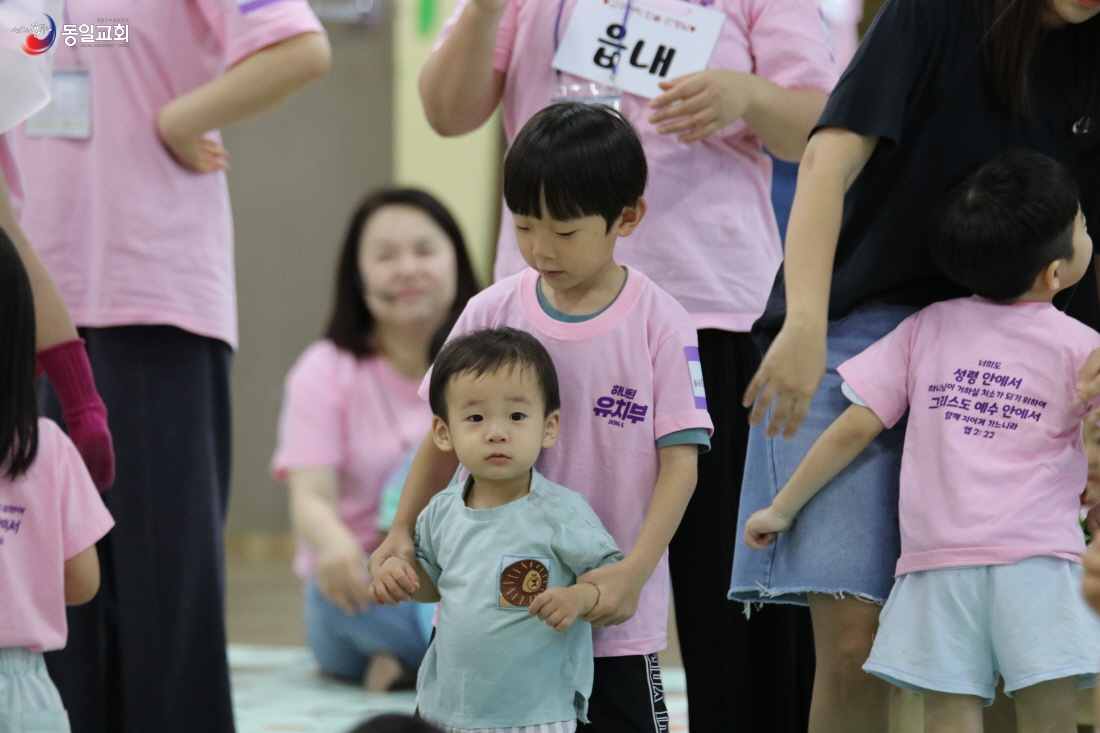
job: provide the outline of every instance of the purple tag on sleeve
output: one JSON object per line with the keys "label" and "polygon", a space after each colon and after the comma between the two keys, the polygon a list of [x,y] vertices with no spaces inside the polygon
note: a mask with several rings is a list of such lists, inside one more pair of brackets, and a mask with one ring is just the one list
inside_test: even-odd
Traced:
{"label": "purple tag on sleeve", "polygon": [[706,398],[701,365],[699,350],[697,346],[686,346],[685,353],[687,359],[695,401],[695,405],[697,409],[707,409]]}

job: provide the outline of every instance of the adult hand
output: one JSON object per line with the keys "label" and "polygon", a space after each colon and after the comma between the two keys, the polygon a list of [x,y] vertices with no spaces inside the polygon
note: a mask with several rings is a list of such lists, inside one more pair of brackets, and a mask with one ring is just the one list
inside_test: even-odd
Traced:
{"label": "adult hand", "polygon": [[591,611],[582,617],[594,627],[608,626],[621,624],[633,617],[637,610],[640,594],[648,577],[631,566],[627,559],[614,564],[591,570],[578,578],[577,583],[588,583],[596,586],[599,592],[598,601]]}
{"label": "adult hand", "polygon": [[198,134],[185,130],[180,123],[180,116],[174,103],[170,102],[162,108],[157,120],[157,130],[158,136],[167,151],[180,166],[196,172],[205,173],[221,170],[229,171],[228,151],[209,134]]}
{"label": "adult hand", "polygon": [[747,522],[744,537],[745,544],[754,549],[764,549],[776,540],[778,533],[787,531],[792,523],[791,519],[783,515],[771,507],[753,513]]}
{"label": "adult hand", "polygon": [[[369,593],[370,600],[377,604],[397,605],[401,602],[410,601],[418,585],[415,569],[415,546],[412,538],[408,532],[392,528],[385,539],[371,555],[369,562],[369,571],[373,579]],[[382,568],[386,561],[393,557],[401,559],[407,568],[406,572],[383,575]]]}
{"label": "adult hand", "polygon": [[318,552],[315,569],[318,586],[323,596],[350,616],[366,611],[369,607],[368,585],[364,553],[357,543],[338,540],[329,543]]}
{"label": "adult hand", "polygon": [[662,82],[658,85],[666,92],[651,101],[650,107],[656,110],[649,118],[650,122],[658,125],[657,130],[661,135],[678,134],[677,141],[686,143],[702,140],[743,117],[753,102],[760,79],[750,74],[723,69],[709,69]]}
{"label": "adult hand", "polygon": [[827,352],[824,327],[794,324],[787,320],[769,349],[743,396],[743,406],[752,408],[749,418],[750,425],[759,425],[773,401],[778,397],[775,409],[766,429],[767,438],[773,438],[782,430],[784,439],[788,440],[796,434],[809,410],[811,400],[824,376]]}

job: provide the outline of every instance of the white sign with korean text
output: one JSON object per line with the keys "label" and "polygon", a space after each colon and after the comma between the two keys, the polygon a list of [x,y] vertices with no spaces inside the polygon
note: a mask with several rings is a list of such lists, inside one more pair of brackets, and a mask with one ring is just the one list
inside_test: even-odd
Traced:
{"label": "white sign with korean text", "polygon": [[567,28],[552,62],[555,69],[648,98],[662,94],[659,83],[706,68],[725,20],[724,13],[678,0],[651,0],[647,2],[631,2],[627,16],[628,0],[578,0]]}

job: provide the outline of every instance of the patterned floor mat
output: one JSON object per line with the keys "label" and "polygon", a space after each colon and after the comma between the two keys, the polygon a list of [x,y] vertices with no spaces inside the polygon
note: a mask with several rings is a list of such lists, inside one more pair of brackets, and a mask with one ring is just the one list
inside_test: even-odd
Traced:
{"label": "patterned floor mat", "polygon": [[[385,712],[412,712],[416,706],[414,693],[369,694],[356,686],[320,677],[313,659],[308,649],[245,645],[230,645],[229,650],[237,733],[345,733],[364,720]],[[662,671],[665,684],[666,701],[670,714],[670,733],[688,733],[687,708],[683,669],[668,668]]]}

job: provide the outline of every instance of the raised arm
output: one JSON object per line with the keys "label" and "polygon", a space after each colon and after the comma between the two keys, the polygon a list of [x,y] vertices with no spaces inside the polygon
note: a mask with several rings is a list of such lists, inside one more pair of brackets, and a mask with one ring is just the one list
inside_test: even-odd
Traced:
{"label": "raised arm", "polygon": [[[370,599],[375,602],[393,605],[410,600],[417,587],[414,535],[417,517],[435,495],[447,487],[458,466],[454,452],[443,452],[437,447],[430,432],[422,442],[412,463],[402,491],[398,507],[390,530],[386,538],[371,556],[369,566],[374,580],[370,592]],[[383,562],[394,555],[405,562],[405,572],[384,575],[380,573]]]}
{"label": "raised arm", "polygon": [[328,72],[331,58],[331,51],[327,39],[319,33],[308,32],[284,40],[253,53],[218,77],[174,99],[162,108],[158,117],[158,131],[165,144],[181,164],[201,172],[227,168],[225,150],[203,137],[210,131],[255,116],[284,102],[309,83]]}
{"label": "raised arm", "polygon": [[486,122],[501,101],[505,75],[492,67],[499,24],[509,0],[469,0],[451,32],[440,48],[433,53],[422,69],[419,81],[419,89],[426,117],[435,131],[444,136],[457,136],[473,131]]}
{"label": "raised arm", "polygon": [[754,513],[747,522],[744,540],[751,548],[762,549],[776,540],[776,534],[790,528],[795,516],[807,502],[869,445],[885,429],[882,421],[868,408],[853,404],[832,423],[813,445],[788,482],[775,498],[770,507]]}
{"label": "raised arm", "polygon": [[871,156],[878,138],[859,135],[841,128],[830,127],[819,130],[811,139],[800,166],[796,191],[788,227],[784,267],[787,312],[783,325],[742,398],[744,406],[753,408],[749,420],[753,426],[761,422],[774,399],[779,398],[766,432],[770,439],[782,430],[784,439],[793,438],[809,410],[810,402],[824,375],[826,359],[826,334],[830,285],[843,208],[844,195]]}

